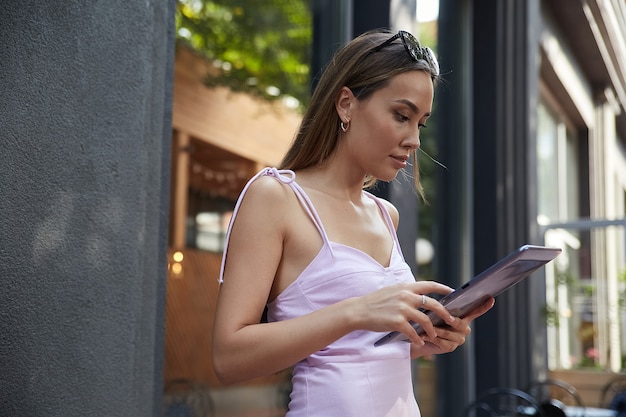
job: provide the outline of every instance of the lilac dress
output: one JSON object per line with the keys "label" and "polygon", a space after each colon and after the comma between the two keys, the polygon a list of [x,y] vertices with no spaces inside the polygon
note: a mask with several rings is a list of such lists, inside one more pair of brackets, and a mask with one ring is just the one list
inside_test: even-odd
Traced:
{"label": "lilac dress", "polygon": [[[420,413],[414,396],[410,366],[410,344],[403,342],[390,343],[376,348],[373,343],[385,333],[366,331],[354,331],[294,365],[292,381],[293,386],[287,417],[419,417]],[[367,294],[386,286],[415,281],[411,271],[403,258],[392,221],[384,205],[375,196],[363,191],[377,203],[394,241],[389,267],[385,267],[363,252],[352,247],[329,241],[319,217],[309,198],[295,180],[295,172],[266,167],[249,181],[242,193],[233,213],[234,220],[243,196],[251,183],[260,176],[271,176],[292,188],[306,212],[312,219],[323,239],[323,246],[316,256],[295,281],[268,305],[268,321],[278,321],[298,317],[348,298]],[[230,234],[230,227],[227,234],[226,248]],[[221,281],[224,265],[225,255],[222,265]]]}

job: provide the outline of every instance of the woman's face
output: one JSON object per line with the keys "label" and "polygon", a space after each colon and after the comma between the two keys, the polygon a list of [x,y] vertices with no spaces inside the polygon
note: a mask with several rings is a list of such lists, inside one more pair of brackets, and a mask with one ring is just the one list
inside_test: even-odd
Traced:
{"label": "woman's face", "polygon": [[425,124],[431,113],[433,97],[433,85],[430,75],[424,71],[409,71],[393,77],[386,87],[378,90],[365,100],[355,100],[350,109],[350,126],[345,143],[356,164],[365,171],[381,181],[392,181],[401,169],[405,168],[410,156],[420,146],[419,131]]}

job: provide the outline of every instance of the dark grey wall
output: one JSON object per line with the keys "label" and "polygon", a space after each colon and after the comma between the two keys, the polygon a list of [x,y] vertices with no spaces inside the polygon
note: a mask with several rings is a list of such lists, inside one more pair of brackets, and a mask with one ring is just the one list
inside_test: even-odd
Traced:
{"label": "dark grey wall", "polygon": [[[438,47],[445,81],[438,89],[438,108],[434,114],[439,132],[439,159],[450,169],[438,177],[438,202],[441,206],[438,225],[439,239],[436,250],[438,276],[454,287],[482,271],[523,244],[540,244],[537,224],[536,177],[536,110],[539,87],[539,38],[541,30],[540,0],[517,1],[513,0],[440,0],[439,29]],[[493,310],[475,321],[469,342],[452,354],[438,357],[438,388],[447,394],[439,399],[439,416],[462,416],[464,407],[477,396],[494,387],[524,389],[547,368],[544,327],[539,300],[545,299],[545,286],[541,278],[524,282],[499,297]]]}
{"label": "dark grey wall", "polygon": [[42,0],[0,3],[0,283],[0,416],[158,416],[161,398],[170,142],[174,0],[112,1],[91,2]]}

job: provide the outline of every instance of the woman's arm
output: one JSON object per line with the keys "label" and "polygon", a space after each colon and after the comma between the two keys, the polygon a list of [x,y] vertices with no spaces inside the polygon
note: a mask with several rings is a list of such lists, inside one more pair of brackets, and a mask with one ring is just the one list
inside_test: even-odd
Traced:
{"label": "woman's arm", "polygon": [[[227,384],[275,373],[289,367],[354,330],[389,331],[395,330],[403,332],[418,346],[424,343],[410,325],[409,319],[422,324],[431,337],[435,336],[435,330],[427,316],[418,310],[422,302],[421,294],[436,293],[448,294],[452,289],[444,285],[432,282],[419,282],[389,287],[361,297],[347,299],[298,318],[272,323],[259,323],[285,250],[283,242],[289,238],[289,210],[293,209],[295,199],[290,189],[270,178],[261,177],[250,186],[241,204],[231,232],[223,282],[218,299],[213,336],[213,362],[218,379]],[[451,325],[457,323],[435,299],[429,299],[428,306]]]}
{"label": "woman's arm", "polygon": [[293,192],[272,178],[261,177],[251,185],[241,204],[231,232],[224,274],[224,281],[220,288],[215,318],[213,338],[213,362],[217,376],[226,384],[277,372],[290,366],[352,330],[354,325],[350,320],[349,309],[342,305],[333,306],[305,317],[276,323],[259,323],[283,254],[283,244],[287,230],[288,207],[293,207]]}

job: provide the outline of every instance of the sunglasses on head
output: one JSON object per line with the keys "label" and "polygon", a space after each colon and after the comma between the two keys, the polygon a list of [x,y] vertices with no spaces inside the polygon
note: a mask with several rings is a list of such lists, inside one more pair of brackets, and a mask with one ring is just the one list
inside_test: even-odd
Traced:
{"label": "sunglasses on head", "polygon": [[417,39],[410,33],[406,31],[400,30],[399,32],[379,45],[373,48],[368,55],[379,51],[391,44],[397,39],[401,39],[406,51],[413,60],[416,61],[422,60],[426,61],[429,66],[431,71],[434,76],[439,76],[439,65],[434,53],[429,47],[422,47]]}

